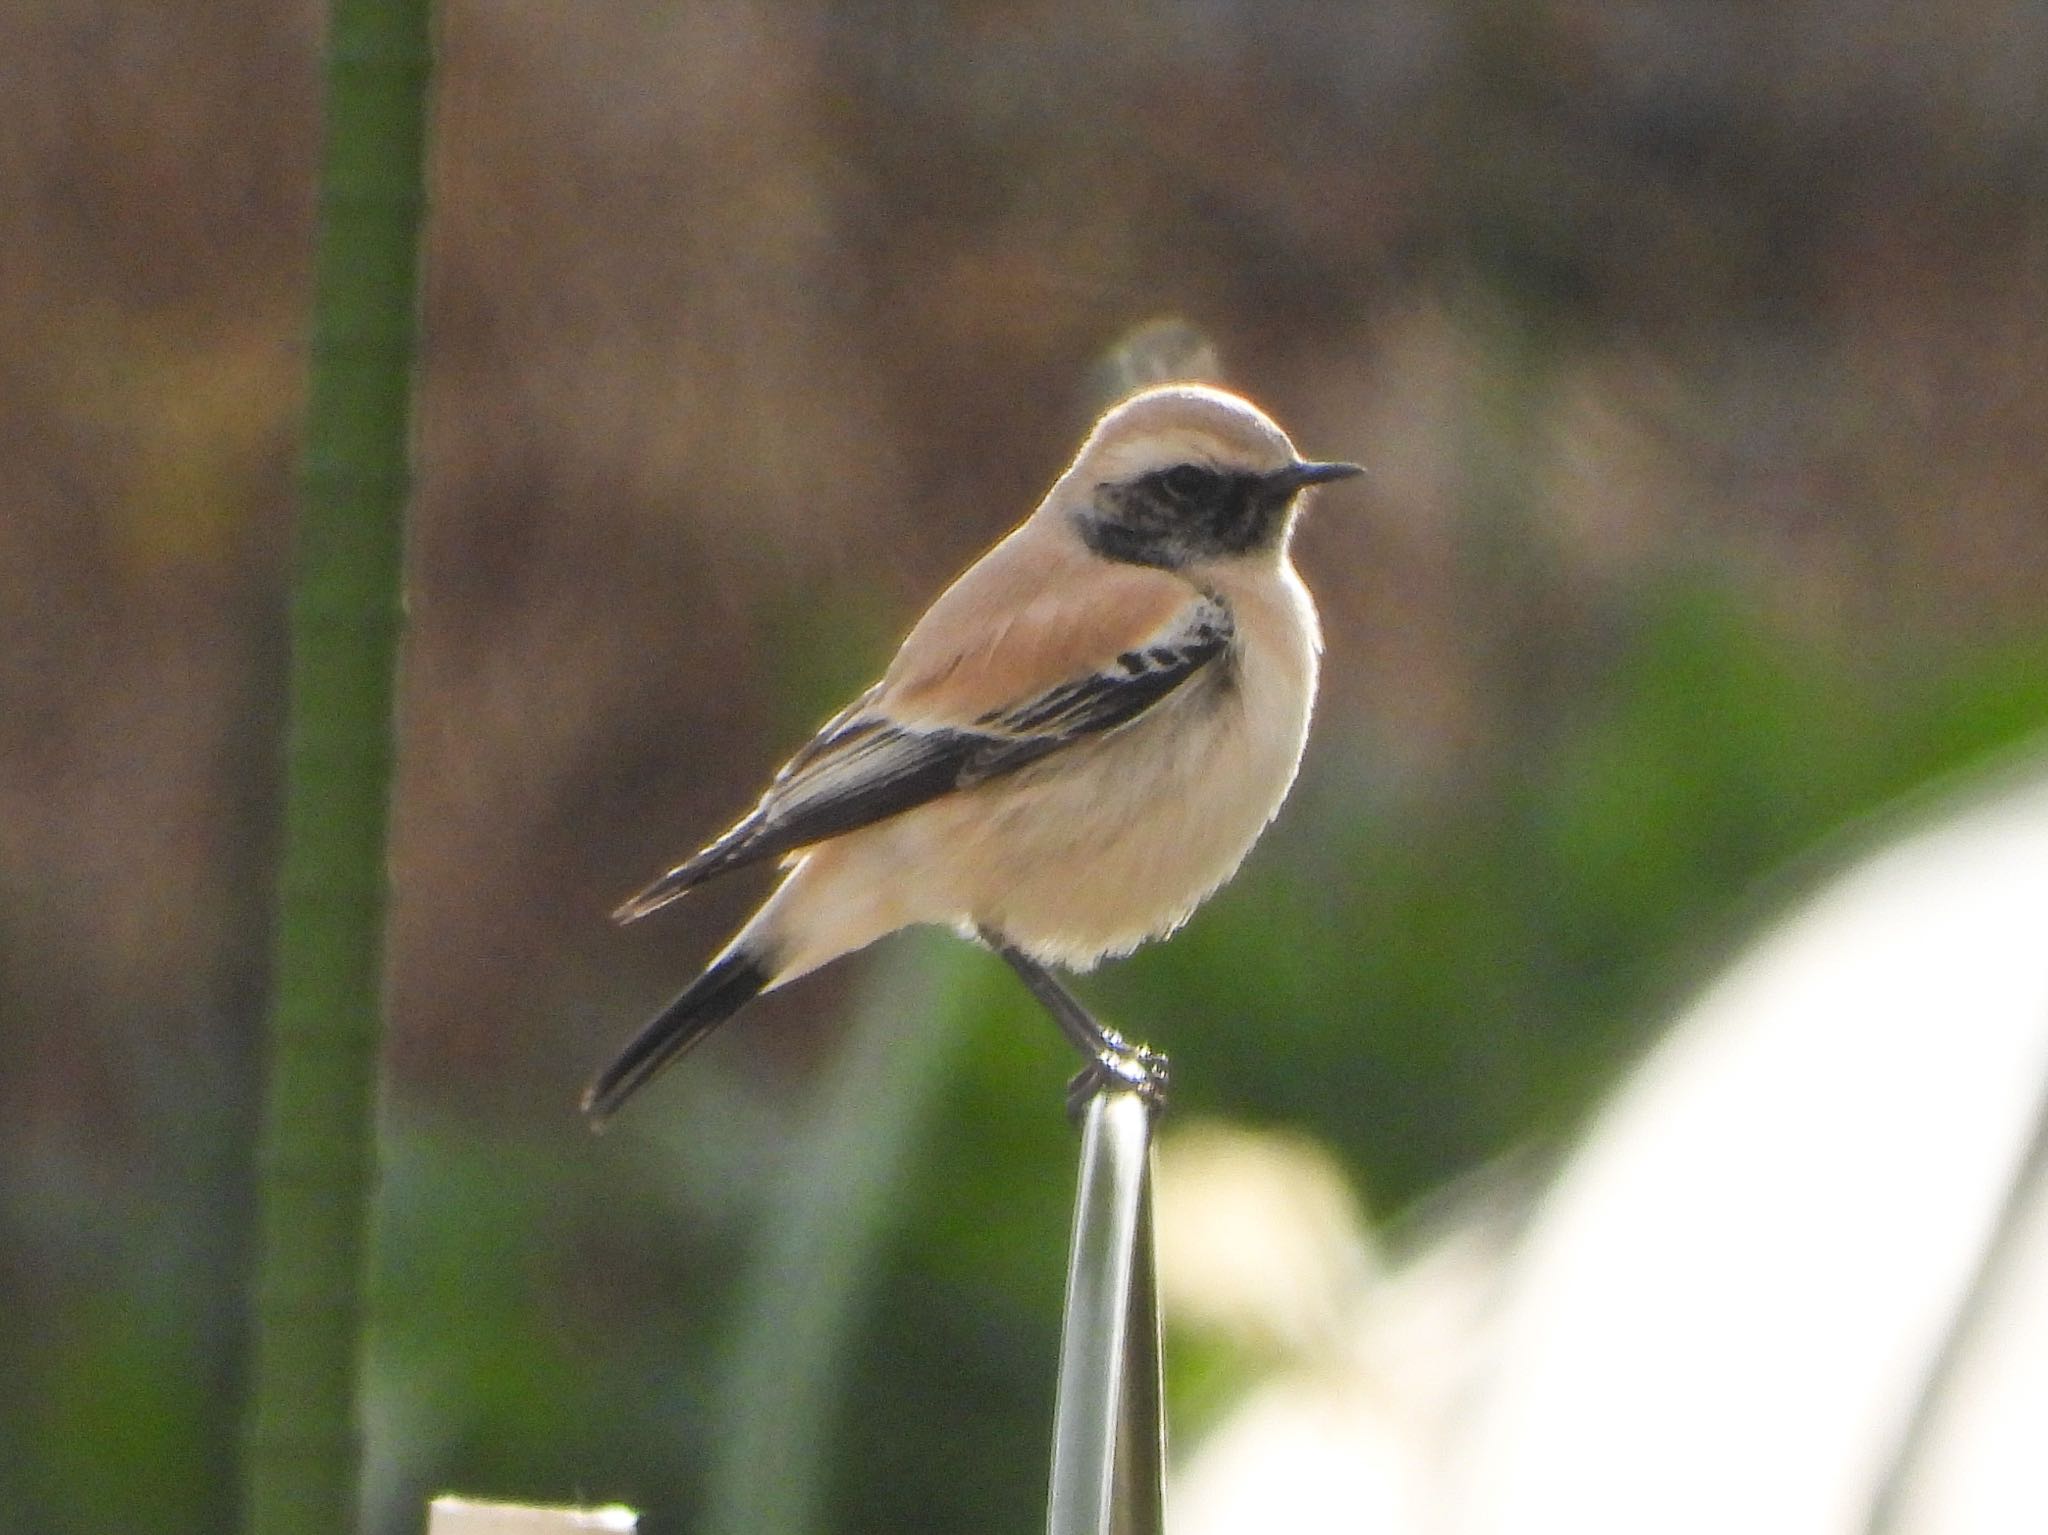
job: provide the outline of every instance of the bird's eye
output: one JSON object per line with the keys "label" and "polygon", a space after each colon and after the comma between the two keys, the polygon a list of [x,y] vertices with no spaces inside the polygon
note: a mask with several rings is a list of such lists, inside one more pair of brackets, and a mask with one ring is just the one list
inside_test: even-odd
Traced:
{"label": "bird's eye", "polygon": [[1163,490],[1176,502],[1191,503],[1199,500],[1216,484],[1217,476],[1212,472],[1195,464],[1182,464],[1161,472],[1158,482]]}

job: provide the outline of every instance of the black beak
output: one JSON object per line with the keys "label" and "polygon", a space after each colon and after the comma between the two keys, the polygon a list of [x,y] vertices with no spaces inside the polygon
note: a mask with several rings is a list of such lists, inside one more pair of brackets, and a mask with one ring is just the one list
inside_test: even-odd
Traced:
{"label": "black beak", "polygon": [[1361,466],[1346,462],[1298,461],[1262,476],[1264,488],[1270,493],[1289,496],[1305,488],[1359,475],[1365,472]]}

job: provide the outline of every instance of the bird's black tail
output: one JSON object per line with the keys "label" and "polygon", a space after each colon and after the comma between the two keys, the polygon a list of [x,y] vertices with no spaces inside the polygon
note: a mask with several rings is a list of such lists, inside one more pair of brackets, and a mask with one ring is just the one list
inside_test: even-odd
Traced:
{"label": "bird's black tail", "polygon": [[612,1114],[637,1090],[765,989],[772,977],[760,960],[744,951],[731,951],[716,961],[638,1033],[609,1066],[592,1083],[582,1098],[582,1109],[594,1129],[601,1129]]}

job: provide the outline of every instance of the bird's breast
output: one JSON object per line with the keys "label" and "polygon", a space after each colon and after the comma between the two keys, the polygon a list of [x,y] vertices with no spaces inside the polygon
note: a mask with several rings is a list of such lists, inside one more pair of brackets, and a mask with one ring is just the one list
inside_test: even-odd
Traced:
{"label": "bird's breast", "polygon": [[1231,607],[1237,639],[1229,652],[1129,725],[1068,748],[1032,768],[902,819],[897,831],[919,845],[900,850],[936,873],[925,918],[994,927],[1039,959],[1080,968],[1172,930],[1234,872],[1286,795],[1301,760],[1316,684],[1318,642],[1313,607],[1290,567],[1282,565],[1280,579],[1217,594]]}

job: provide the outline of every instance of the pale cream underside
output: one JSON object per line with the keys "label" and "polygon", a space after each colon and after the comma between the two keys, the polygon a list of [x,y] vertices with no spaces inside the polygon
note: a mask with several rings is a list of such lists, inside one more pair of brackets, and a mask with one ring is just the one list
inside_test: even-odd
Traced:
{"label": "pale cream underside", "polygon": [[[1235,870],[1292,785],[1306,738],[1321,643],[1309,594],[1283,555],[1206,567],[1201,582],[1230,604],[1237,629],[1233,661],[1213,664],[1130,725],[1062,751],[1034,767],[836,839],[801,856],[779,889],[734,942],[778,959],[777,986],[903,926],[926,923],[995,929],[1040,960],[1079,969],[1173,930]],[[1107,567],[1067,540],[1050,541],[1012,568],[1001,547],[947,593],[914,631],[884,682],[890,714],[910,722],[964,722],[1103,664],[1153,630],[1194,594],[1179,577],[1137,566]],[[1036,644],[1021,649],[991,630],[987,645],[962,645],[946,636],[981,633],[979,613],[1026,612],[1034,602],[1057,604],[1027,622]],[[1047,561],[1075,579],[1048,581]],[[1087,601],[1062,601],[1061,590],[1085,590]],[[1036,539],[1030,523],[1011,539]]]}

